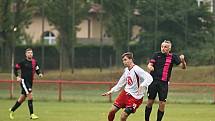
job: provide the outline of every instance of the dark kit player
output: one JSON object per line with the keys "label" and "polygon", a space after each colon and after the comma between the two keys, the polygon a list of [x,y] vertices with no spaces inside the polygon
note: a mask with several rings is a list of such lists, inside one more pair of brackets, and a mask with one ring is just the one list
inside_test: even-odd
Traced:
{"label": "dark kit player", "polygon": [[179,65],[183,68],[181,69],[186,69],[186,63],[184,58],[184,54],[179,56],[175,54],[170,52],[171,50],[172,45],[170,41],[165,40],[161,45],[161,51],[159,52],[155,52],[150,60],[149,64],[147,66],[153,78],[153,82],[149,85],[148,92],[148,100],[147,105],[145,109],[145,121],[149,121],[149,119],[153,104],[155,99],[158,93],[159,101],[159,108],[157,112],[157,121],[161,121],[164,114],[165,105],[167,97],[168,91],[168,83],[170,78],[173,65],[174,64]]}
{"label": "dark kit player", "polygon": [[[44,76],[43,75],[40,71],[39,66],[38,66],[36,61],[33,57],[33,52],[31,48],[27,48],[29,49],[26,49],[25,54],[26,58],[22,61],[21,62],[16,64],[14,69],[14,73],[18,82],[20,82],[21,90],[21,94],[19,98],[13,107],[9,109],[10,113],[10,119],[14,119],[14,112],[25,100],[27,96],[28,99],[28,104],[30,115],[30,119],[38,119],[39,117],[33,113],[33,101],[32,88],[35,71],[39,76],[40,77]],[[19,70],[21,70],[21,76],[19,76],[18,71]]]}

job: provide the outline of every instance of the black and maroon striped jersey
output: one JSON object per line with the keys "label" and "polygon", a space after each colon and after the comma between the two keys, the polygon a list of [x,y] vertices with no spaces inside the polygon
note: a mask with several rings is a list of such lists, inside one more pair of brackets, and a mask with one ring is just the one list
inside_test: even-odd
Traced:
{"label": "black and maroon striped jersey", "polygon": [[35,72],[38,74],[40,74],[40,70],[36,60],[34,59],[33,59],[30,61],[26,59],[25,59],[19,63],[16,64],[14,68],[14,73],[17,78],[18,74],[18,70],[21,70],[21,78],[25,80],[26,81],[27,81],[32,84],[32,80],[33,82]]}
{"label": "black and maroon striped jersey", "polygon": [[154,71],[151,71],[150,73],[152,76],[154,80],[169,81],[170,78],[173,65],[174,64],[179,65],[181,62],[179,56],[173,53],[166,54],[161,52],[155,52],[151,58],[150,59],[150,63],[153,63]]}

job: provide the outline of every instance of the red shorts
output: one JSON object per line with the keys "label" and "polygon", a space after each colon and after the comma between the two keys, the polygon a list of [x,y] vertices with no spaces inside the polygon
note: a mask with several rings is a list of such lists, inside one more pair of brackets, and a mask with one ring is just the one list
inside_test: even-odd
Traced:
{"label": "red shorts", "polygon": [[124,90],[122,91],[121,92],[116,99],[114,103],[115,106],[119,108],[131,108],[133,109],[133,113],[135,112],[138,107],[142,104],[143,98],[139,99],[136,99],[131,95]]}

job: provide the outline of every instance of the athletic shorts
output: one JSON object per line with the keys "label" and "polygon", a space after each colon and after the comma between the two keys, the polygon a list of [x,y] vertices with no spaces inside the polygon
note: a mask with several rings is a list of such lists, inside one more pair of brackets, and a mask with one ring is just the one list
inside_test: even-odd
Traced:
{"label": "athletic shorts", "polygon": [[131,95],[123,90],[122,92],[121,90],[121,92],[116,99],[114,103],[114,107],[115,106],[119,108],[132,108],[132,113],[135,113],[136,109],[142,104],[143,98],[139,99],[136,99]]}
{"label": "athletic shorts", "polygon": [[20,83],[21,88],[22,90],[21,89],[21,94],[26,95],[32,92],[32,85],[25,81],[24,80],[23,78]]}
{"label": "athletic shorts", "polygon": [[153,82],[149,85],[148,90],[148,97],[149,99],[153,99],[153,101],[156,97],[158,92],[159,101],[164,101],[164,103],[167,99],[168,91],[168,82],[157,80],[153,80]]}

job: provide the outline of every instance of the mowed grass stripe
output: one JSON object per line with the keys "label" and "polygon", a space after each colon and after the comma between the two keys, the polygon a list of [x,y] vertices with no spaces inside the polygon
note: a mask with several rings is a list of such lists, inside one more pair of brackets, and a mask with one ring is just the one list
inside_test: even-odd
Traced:
{"label": "mowed grass stripe", "polygon": [[[40,119],[37,121],[106,121],[108,111],[113,103],[98,103],[76,102],[66,102],[48,101],[50,102],[35,101],[34,104],[35,109],[35,113],[39,115]],[[167,104],[166,109],[165,115],[163,121],[215,121],[215,115],[214,117],[215,111],[215,105],[211,104]],[[15,100],[0,100],[0,121],[11,121],[8,116],[8,108],[15,103]],[[28,109],[26,101],[15,113],[15,121],[26,121],[30,120],[29,118],[29,114]],[[136,113],[131,115],[128,120],[129,121],[143,121],[144,119],[144,110],[145,104],[143,104],[137,111]],[[152,121],[156,119],[157,108],[157,104],[155,104],[151,115],[151,119]],[[120,110],[117,115],[115,121],[119,121],[120,114]]]}

